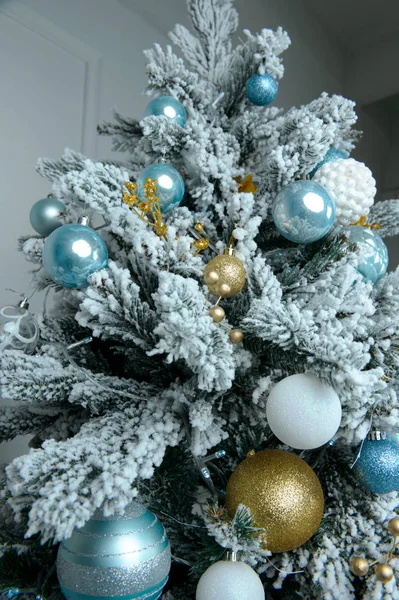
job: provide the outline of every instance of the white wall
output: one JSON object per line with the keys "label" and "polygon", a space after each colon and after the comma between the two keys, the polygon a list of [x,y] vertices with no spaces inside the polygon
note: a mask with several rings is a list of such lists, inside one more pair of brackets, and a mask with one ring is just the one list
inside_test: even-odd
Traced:
{"label": "white wall", "polygon": [[[0,221],[3,227],[0,242],[0,305],[12,303],[15,297],[4,289],[8,286],[25,292],[30,282],[29,271],[31,267],[16,250],[18,236],[30,232],[29,211],[35,201],[49,192],[49,184],[34,173],[34,166],[37,156],[58,157],[66,145],[98,158],[110,156],[110,140],[95,135],[95,123],[112,118],[111,111],[115,107],[123,114],[140,118],[148,100],[141,95],[146,83],[143,49],[150,47],[153,42],[167,43],[166,35],[176,22],[188,23],[184,0],[58,0],[0,0],[0,71],[2,79],[0,130]],[[286,75],[280,86],[278,104],[287,107],[308,102],[325,90],[331,93],[343,91],[343,58],[330,42],[326,34],[300,0],[237,0],[236,5],[241,14],[240,29],[249,28],[254,32],[264,27],[275,28],[280,24],[288,30],[293,43],[285,55]],[[19,439],[11,444],[0,446],[0,458],[5,461],[27,450],[27,442]],[[40,311],[42,299],[39,295],[32,300],[32,307]]]}

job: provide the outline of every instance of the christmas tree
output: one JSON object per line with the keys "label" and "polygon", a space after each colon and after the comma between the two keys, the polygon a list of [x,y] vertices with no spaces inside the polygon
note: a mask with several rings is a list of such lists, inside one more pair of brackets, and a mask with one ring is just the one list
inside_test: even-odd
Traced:
{"label": "christmas tree", "polygon": [[31,451],[8,465],[1,479],[0,585],[4,597],[120,598],[179,600],[250,600],[303,598],[307,600],[399,599],[395,578],[399,476],[398,400],[399,271],[386,274],[388,257],[382,238],[399,233],[399,199],[375,203],[375,183],[369,168],[349,156],[358,138],[353,101],[324,93],[308,105],[283,111],[278,108],[278,83],[284,72],[281,55],[291,44],[287,32],[264,29],[233,46],[239,18],[230,0],[187,0],[193,32],[177,24],[170,37],[183,58],[157,45],[147,51],[148,93],[154,96],[140,121],[115,114],[114,122],[99,125],[99,134],[112,136],[115,150],[126,152],[126,163],[94,161],[68,149],[59,160],[39,159],[37,171],[52,183],[51,195],[33,205],[30,219],[38,235],[21,238],[21,250],[34,266],[34,288],[50,295],[42,315],[31,315],[26,297],[18,305],[1,309],[1,383],[3,396],[18,401],[16,406],[1,409],[1,441],[31,433]]}

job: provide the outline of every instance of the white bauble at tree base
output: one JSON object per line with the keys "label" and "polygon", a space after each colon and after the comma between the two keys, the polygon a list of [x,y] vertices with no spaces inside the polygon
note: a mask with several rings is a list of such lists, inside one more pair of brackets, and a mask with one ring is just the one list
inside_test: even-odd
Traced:
{"label": "white bauble at tree base", "polygon": [[261,581],[258,575],[250,566],[243,562],[234,562],[229,560],[216,562],[207,569],[201,577],[198,584],[196,592],[196,600],[265,600],[265,592]]}
{"label": "white bauble at tree base", "polygon": [[270,394],[267,402],[266,411],[267,420],[272,431],[280,441],[293,448],[305,450],[317,448],[327,443],[334,437],[341,423],[342,410],[340,400],[334,389],[313,375],[303,373],[286,377],[275,385]]}

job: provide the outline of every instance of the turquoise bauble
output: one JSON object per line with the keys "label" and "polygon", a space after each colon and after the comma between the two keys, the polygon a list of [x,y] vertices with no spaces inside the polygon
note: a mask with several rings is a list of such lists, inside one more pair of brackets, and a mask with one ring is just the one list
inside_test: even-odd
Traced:
{"label": "turquoise bauble", "polygon": [[150,101],[145,110],[145,116],[158,116],[162,115],[167,117],[170,120],[184,128],[187,118],[187,114],[184,107],[175,97],[169,96],[160,96]]}
{"label": "turquoise bauble", "polygon": [[318,183],[307,180],[300,180],[289,184],[282,189],[275,199],[272,212],[276,228],[285,238],[296,243],[307,244],[318,240],[328,233],[334,223],[335,213],[335,203],[327,191]]}
{"label": "turquoise bauble", "polygon": [[324,157],[309,174],[310,178],[312,178],[318,169],[325,164],[329,162],[333,162],[339,159],[347,159],[350,155],[346,152],[337,148],[331,147],[327,152]]}
{"label": "turquoise bauble", "polygon": [[380,236],[375,230],[361,226],[353,225],[345,228],[344,231],[347,235],[351,243],[359,245],[362,251],[362,255],[356,269],[368,280],[374,284],[378,282],[387,271],[389,259],[387,247]]}
{"label": "turquoise bauble", "polygon": [[376,493],[383,494],[399,490],[399,435],[390,433],[379,434],[379,439],[372,433],[363,443],[360,455],[354,467],[354,472],[362,485],[371,491]]}
{"label": "turquoise bauble", "polygon": [[59,217],[66,207],[63,203],[55,198],[51,197],[47,197],[36,202],[32,207],[30,213],[30,222],[33,228],[41,236],[46,237],[52,233],[58,227],[62,226],[62,222],[60,222]]}
{"label": "turquoise bauble", "polygon": [[108,253],[106,244],[99,234],[90,227],[79,224],[67,224],[53,231],[47,239],[44,245],[42,258],[43,266],[47,274],[57,283],[68,288],[82,288],[88,285],[87,277],[93,273],[106,267],[108,262]]}
{"label": "turquoise bauble", "polygon": [[171,211],[180,204],[184,196],[185,188],[183,179],[178,171],[169,164],[163,163],[156,163],[149,166],[141,172],[137,180],[138,188],[137,194],[144,199],[144,185],[148,177],[157,182],[157,193],[160,198],[160,205],[162,213],[166,213]]}
{"label": "turquoise bauble", "polygon": [[246,82],[246,94],[249,101],[253,104],[259,106],[266,106],[275,100],[278,92],[278,83],[270,74],[255,74]]}
{"label": "turquoise bauble", "polygon": [[126,600],[158,600],[167,581],[171,562],[170,546],[164,528],[155,515],[140,504],[132,503],[125,510],[122,516],[105,517],[100,509],[81,529],[75,529],[70,538],[62,542],[59,548],[57,559],[57,573],[62,593],[69,600],[116,600],[122,598]]}

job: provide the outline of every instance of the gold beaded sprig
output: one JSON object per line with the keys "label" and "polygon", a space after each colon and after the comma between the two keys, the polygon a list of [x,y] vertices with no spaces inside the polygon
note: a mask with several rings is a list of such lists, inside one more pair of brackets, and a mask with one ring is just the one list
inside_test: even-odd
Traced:
{"label": "gold beaded sprig", "polygon": [[241,177],[238,177],[234,178],[234,179],[238,185],[238,191],[241,193],[256,193],[258,186],[253,182],[252,177],[253,177],[252,173],[249,173],[244,179],[243,181]]}
{"label": "gold beaded sprig", "polygon": [[393,537],[393,541],[391,549],[386,553],[382,560],[380,559],[370,563],[363,557],[356,556],[351,558],[350,563],[350,568],[353,574],[362,577],[366,576],[372,566],[375,566],[374,573],[378,581],[385,583],[389,583],[394,578],[394,572],[390,563],[394,557],[395,550],[397,549],[399,541],[399,516],[389,520],[388,529]]}
{"label": "gold beaded sprig", "polygon": [[162,214],[160,206],[160,200],[156,188],[157,184],[156,180],[147,178],[144,186],[144,199],[137,195],[138,183],[128,182],[124,183],[127,190],[123,195],[122,201],[132,208],[136,215],[147,224],[154,228],[155,233],[160,237],[166,239],[167,228],[162,219]]}
{"label": "gold beaded sprig", "polygon": [[361,226],[365,227],[369,229],[382,229],[382,227],[379,222],[377,222],[373,224],[368,224],[367,221],[367,216],[361,216],[357,222],[354,222],[350,223],[350,226]]}
{"label": "gold beaded sprig", "polygon": [[197,222],[194,227],[196,233],[199,237],[191,243],[191,247],[195,247],[196,249],[194,256],[198,255],[202,251],[208,249],[209,245],[209,238],[205,237],[201,237],[204,232],[204,224],[201,222]]}

